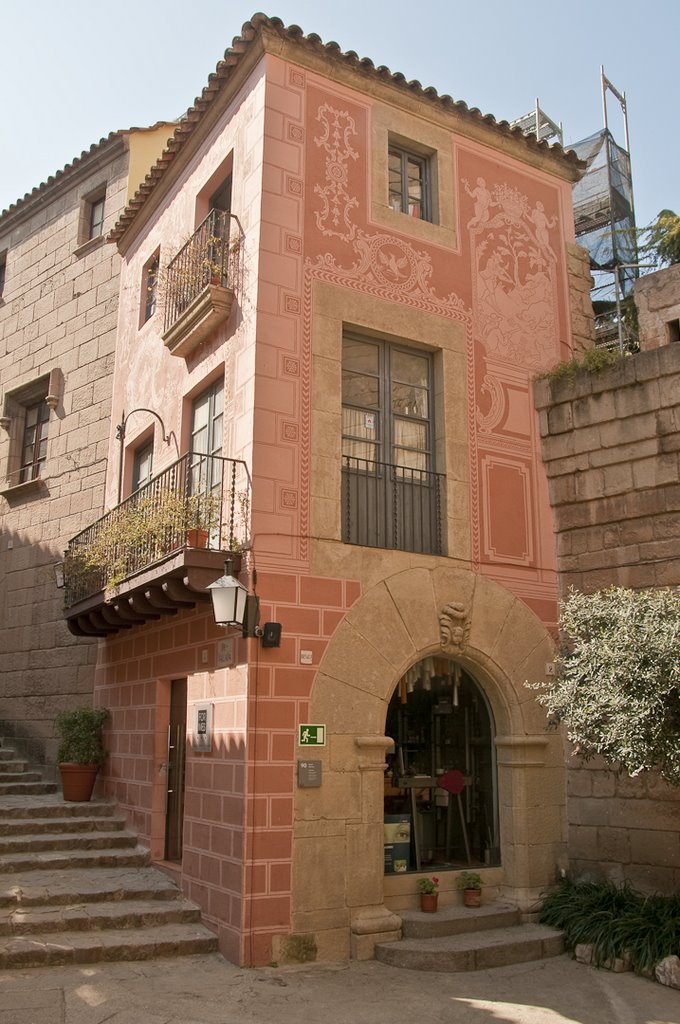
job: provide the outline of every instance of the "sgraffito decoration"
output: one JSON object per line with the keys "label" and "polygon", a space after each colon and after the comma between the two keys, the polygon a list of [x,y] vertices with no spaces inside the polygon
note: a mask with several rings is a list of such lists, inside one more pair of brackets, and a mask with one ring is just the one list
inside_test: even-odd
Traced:
{"label": "sgraffito decoration", "polygon": [[531,205],[527,196],[511,185],[502,183],[488,187],[484,177],[478,177],[473,188],[465,177],[462,184],[475,205],[473,215],[467,223],[473,257],[473,299],[477,337],[490,357],[538,369],[558,351],[557,290],[556,257],[550,243],[549,231],[557,224],[557,216],[548,216],[540,200]]}
{"label": "sgraffito decoration", "polygon": [[321,134],[314,138],[315,145],[326,150],[325,185],[315,184],[314,191],[322,200],[322,210],[315,213],[317,226],[324,236],[336,236],[346,241],[350,241],[356,236],[357,226],[351,222],[351,211],[359,205],[358,198],[349,192],[349,174],[350,162],[358,159],[359,154],[349,141],[358,134],[354,119],[348,112],[334,108],[325,102],[318,110],[316,119],[321,125]]}
{"label": "sgraffito decoration", "polygon": [[349,267],[341,267],[331,253],[325,253],[312,260],[306,260],[306,271],[309,276],[360,290],[391,301],[397,301],[426,311],[470,323],[470,315],[463,300],[453,292],[445,297],[439,297],[430,283],[433,270],[431,256],[397,236],[380,233],[372,235],[358,229],[352,245],[356,259]]}

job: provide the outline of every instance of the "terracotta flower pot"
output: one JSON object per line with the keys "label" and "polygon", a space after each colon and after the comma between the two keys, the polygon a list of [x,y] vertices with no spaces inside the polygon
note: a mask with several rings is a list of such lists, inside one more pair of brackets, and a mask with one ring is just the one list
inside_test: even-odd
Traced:
{"label": "terracotta flower pot", "polygon": [[465,889],[463,892],[463,902],[466,907],[481,907],[481,889]]}
{"label": "terracotta flower pot", "polygon": [[438,897],[438,893],[420,893],[420,908],[422,912],[433,913],[437,911]]}
{"label": "terracotta flower pot", "polygon": [[208,543],[209,535],[209,531],[200,529],[192,529],[187,532],[186,538],[187,546],[197,548],[206,548]]}
{"label": "terracotta flower pot", "polygon": [[91,798],[99,768],[98,764],[83,764],[60,762],[59,767],[61,776],[64,801],[77,802],[88,802]]}

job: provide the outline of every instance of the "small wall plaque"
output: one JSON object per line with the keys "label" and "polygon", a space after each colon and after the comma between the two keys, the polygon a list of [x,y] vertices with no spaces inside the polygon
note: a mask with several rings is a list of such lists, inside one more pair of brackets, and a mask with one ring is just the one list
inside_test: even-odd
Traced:
{"label": "small wall plaque", "polygon": [[213,729],[212,725],[213,707],[212,703],[202,703],[194,705],[194,718],[191,738],[192,750],[197,753],[210,752],[212,748],[212,737]]}
{"label": "small wall plaque", "polygon": [[301,788],[317,788],[321,786],[322,776],[322,762],[319,760],[298,760],[298,786]]}

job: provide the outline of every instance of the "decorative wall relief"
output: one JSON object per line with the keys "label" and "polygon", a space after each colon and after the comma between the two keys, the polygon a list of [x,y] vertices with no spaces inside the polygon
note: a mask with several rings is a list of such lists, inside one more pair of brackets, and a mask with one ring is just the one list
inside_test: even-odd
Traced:
{"label": "decorative wall relief", "polygon": [[467,645],[470,630],[469,613],[462,603],[452,602],[442,608],[439,616],[440,632],[440,641],[442,648],[452,652],[462,652]]}
{"label": "decorative wall relief", "polygon": [[325,236],[336,236],[346,241],[353,240],[358,229],[350,220],[351,211],[359,205],[358,198],[348,191],[350,161],[357,161],[359,154],[352,146],[350,139],[358,134],[354,118],[346,111],[338,110],[325,102],[318,110],[316,119],[322,126],[321,134],[314,138],[315,145],[326,150],[325,185],[315,184],[314,193],[322,199],[322,210],[315,213],[317,227]]}
{"label": "decorative wall relief", "polygon": [[488,354],[496,358],[520,363],[528,368],[539,368],[558,350],[557,289],[556,256],[550,244],[549,232],[557,223],[557,218],[548,216],[541,201],[530,204],[528,197],[516,188],[505,183],[488,187],[485,179],[479,176],[474,187],[464,178],[464,190],[474,201],[474,215],[467,223],[473,260],[473,289],[477,336]]}
{"label": "decorative wall relief", "polygon": [[441,299],[429,282],[432,275],[432,262],[429,254],[416,248],[397,236],[382,233],[371,235],[357,228],[352,244],[356,259],[350,267],[342,268],[331,253],[323,253],[314,261],[307,259],[306,271],[315,277],[358,289],[392,301],[398,301],[431,312],[469,322],[470,315],[462,299],[453,292]]}

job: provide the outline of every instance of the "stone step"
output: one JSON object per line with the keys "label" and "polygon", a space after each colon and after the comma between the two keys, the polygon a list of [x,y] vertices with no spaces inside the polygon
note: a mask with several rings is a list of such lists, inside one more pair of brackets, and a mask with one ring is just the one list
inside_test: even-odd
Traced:
{"label": "stone step", "polygon": [[111,816],[83,816],[32,818],[22,817],[0,818],[0,837],[21,835],[30,836],[53,832],[57,833],[68,832],[101,832],[122,830],[125,825],[124,818]]}
{"label": "stone step", "polygon": [[0,761],[10,760],[16,757],[16,752],[13,748],[0,747]]}
{"label": "stone step", "polygon": [[102,868],[94,866],[85,872],[76,868],[64,868],[58,872],[37,870],[0,877],[0,907],[11,908],[47,905],[62,905],[125,900],[166,900],[178,898],[179,890],[171,879],[156,869],[148,866],[113,868]]}
{"label": "stone step", "polygon": [[213,952],[217,949],[217,936],[202,925],[196,923],[164,925],[153,928],[119,929],[97,932],[66,931],[53,936],[13,937],[0,942],[0,968],[14,968],[83,963],[118,960],[132,961],[153,959],[159,957]]}
{"label": "stone step", "polygon": [[43,782],[43,777],[41,773],[36,771],[29,771],[19,770],[17,771],[5,771],[0,774],[0,792],[6,791],[8,785],[25,783],[36,783]]}
{"label": "stone step", "polygon": [[43,851],[52,852],[68,850],[97,850],[109,848],[116,849],[135,847],[137,843],[137,836],[131,832],[109,830],[96,832],[53,832],[29,835],[0,836],[0,865],[6,855],[11,857],[21,853],[37,854]]}
{"label": "stone step", "polygon": [[415,970],[453,973],[480,970],[517,963],[533,961],[559,955],[564,951],[563,935],[559,930],[536,924],[528,924],[428,939],[412,938],[390,943],[378,943],[375,948],[376,959],[391,966]]}
{"label": "stone step", "polygon": [[98,816],[110,817],[115,815],[115,805],[108,801],[92,800],[88,802],[66,802],[54,786],[50,793],[31,796],[25,794],[0,796],[0,816],[4,819],[14,818],[19,819],[38,819],[60,817]]}
{"label": "stone step", "polygon": [[485,903],[480,908],[467,908],[459,904],[441,907],[436,913],[424,913],[420,911],[398,911],[402,921],[402,934],[404,939],[415,938],[432,938],[509,927],[520,924],[520,911],[514,906],[500,902]]}
{"label": "stone step", "polygon": [[117,849],[109,847],[102,849],[86,850],[69,849],[64,851],[48,851],[24,852],[0,856],[0,874],[39,870],[58,870],[75,867],[88,869],[92,867],[113,867],[142,866],[148,863],[149,853],[144,847],[138,846],[127,849]]}
{"label": "stone step", "polygon": [[85,931],[90,930],[153,927],[171,924],[183,924],[200,922],[200,908],[194,903],[185,899],[176,891],[173,898],[143,900],[139,899],[84,903],[67,905],[61,904],[32,907],[21,906],[0,910],[0,936],[16,937],[23,935],[47,934],[62,931]]}
{"label": "stone step", "polygon": [[20,795],[27,796],[41,794],[52,794],[57,792],[57,787],[55,783],[37,782],[39,781],[30,782],[0,782],[0,801],[4,796],[11,795]]}
{"label": "stone step", "polygon": [[0,760],[0,778],[1,778],[8,773],[23,774],[26,768],[27,761],[13,760],[8,758]]}

